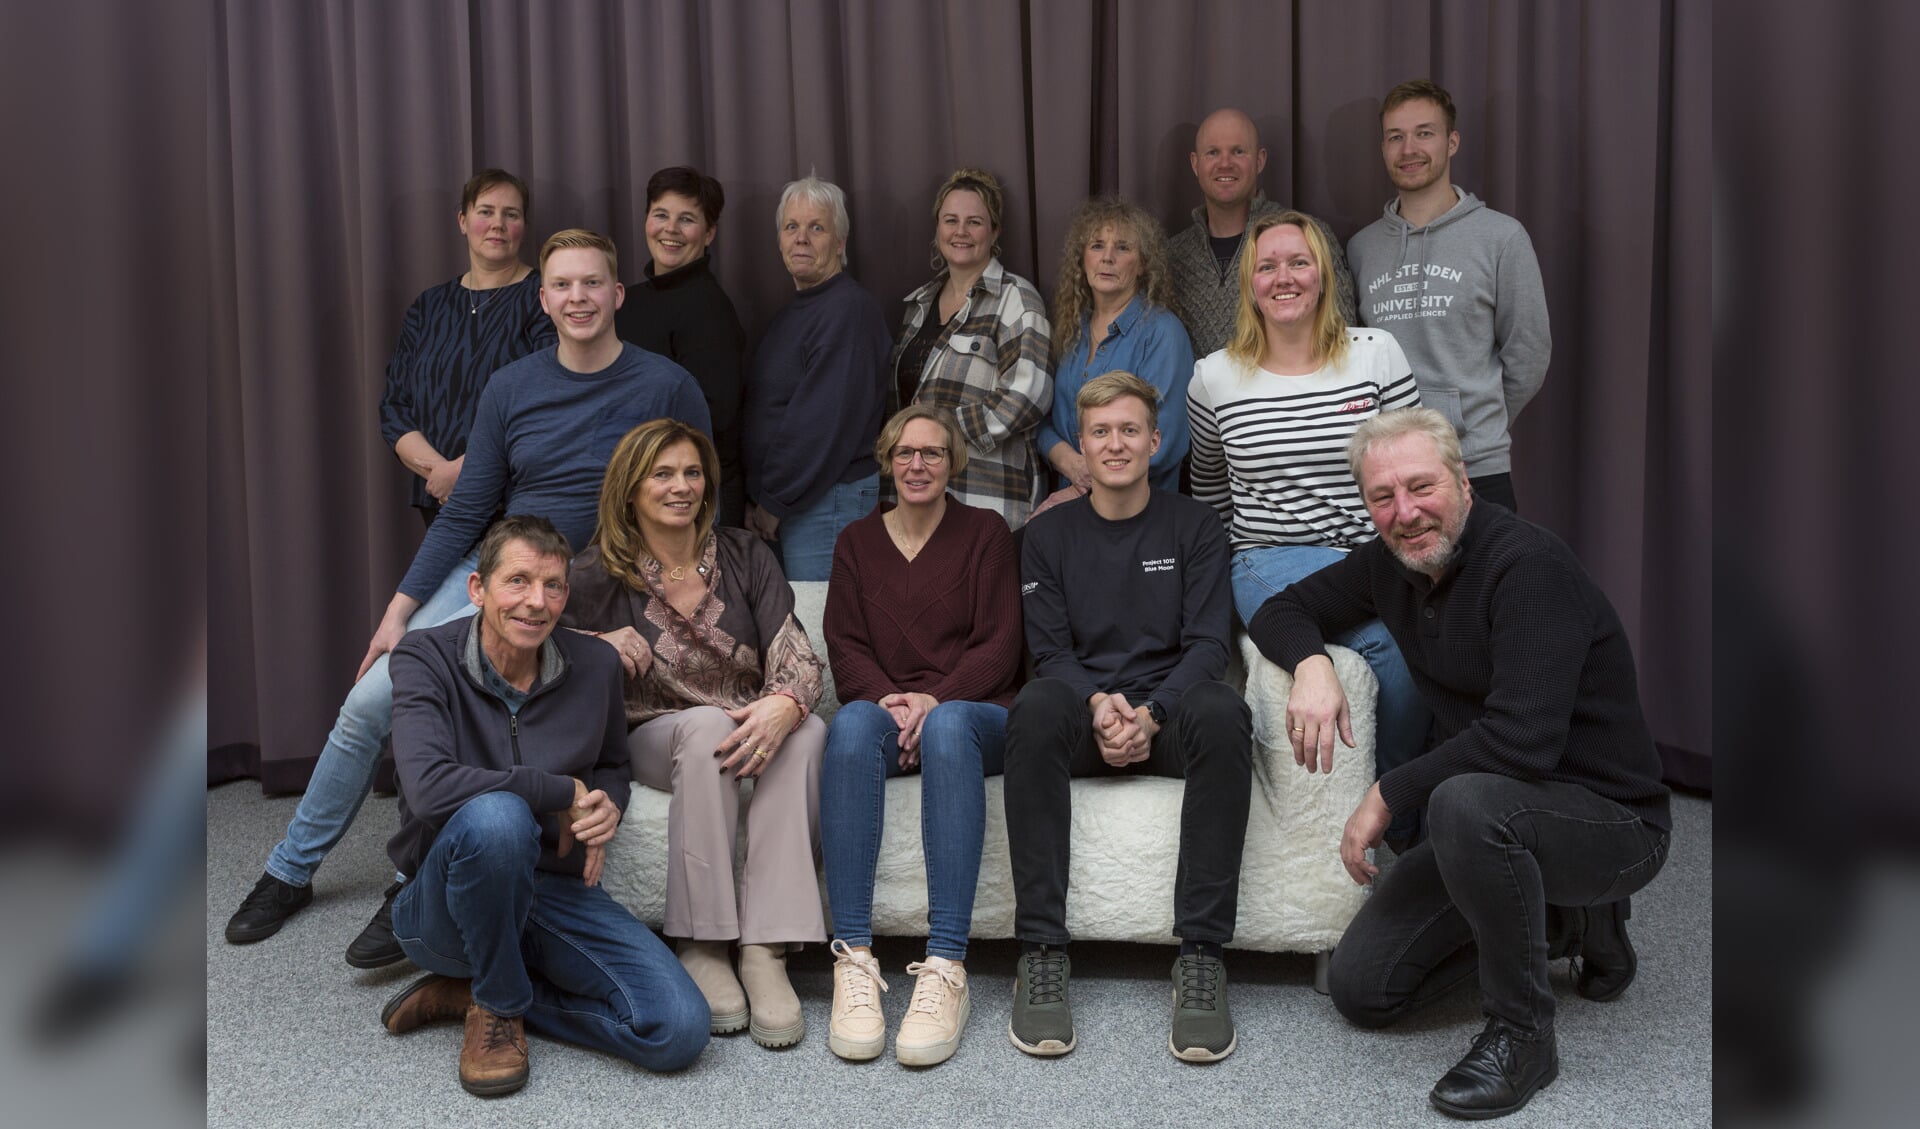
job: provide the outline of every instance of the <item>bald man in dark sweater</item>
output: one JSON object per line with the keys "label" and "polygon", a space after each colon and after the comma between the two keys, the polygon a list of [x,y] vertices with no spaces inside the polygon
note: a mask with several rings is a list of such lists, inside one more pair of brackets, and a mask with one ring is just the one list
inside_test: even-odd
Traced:
{"label": "bald man in dark sweater", "polygon": [[1376,615],[1392,634],[1434,716],[1426,753],[1379,778],[1349,820],[1340,845],[1343,864],[1358,883],[1371,883],[1379,871],[1366,857],[1396,812],[1426,805],[1429,837],[1404,853],[1380,881],[1334,952],[1330,993],[1343,1015],[1364,1026],[1385,1026],[1477,971],[1488,1025],[1471,1050],[1433,1089],[1431,1103],[1450,1116],[1479,1119],[1515,1112],[1558,1074],[1553,997],[1548,983],[1548,905],[1574,907],[1584,923],[1577,991],[1591,1000],[1615,999],[1635,976],[1635,957],[1625,931],[1629,896],[1652,879],[1666,860],[1670,797],[1639,701],[1631,650],[1618,615],[1563,541],[1497,505],[1474,505],[1454,429],[1438,411],[1417,408],[1386,413],[1360,427],[1349,444],[1349,459],[1380,537],[1271,598],[1254,616],[1248,632],[1263,654],[1295,675],[1286,721],[1299,764],[1330,763],[1336,739],[1352,744],[1346,704],[1323,641]]}

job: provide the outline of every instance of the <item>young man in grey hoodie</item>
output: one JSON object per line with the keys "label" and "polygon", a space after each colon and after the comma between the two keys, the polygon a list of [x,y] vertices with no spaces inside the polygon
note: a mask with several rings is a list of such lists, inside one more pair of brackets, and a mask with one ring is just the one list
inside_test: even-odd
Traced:
{"label": "young man in grey hoodie", "polygon": [[1364,324],[1391,332],[1410,360],[1424,405],[1443,411],[1459,433],[1473,495],[1518,510],[1510,475],[1510,427],[1545,380],[1551,349],[1547,307],[1538,263],[1529,236],[1517,220],[1486,207],[1477,196],[1452,184],[1448,166],[1459,145],[1454,104],[1446,90],[1423,78],[1396,85],[1381,103],[1382,151],[1387,171],[1398,192],[1379,219],[1356,234],[1347,247]]}

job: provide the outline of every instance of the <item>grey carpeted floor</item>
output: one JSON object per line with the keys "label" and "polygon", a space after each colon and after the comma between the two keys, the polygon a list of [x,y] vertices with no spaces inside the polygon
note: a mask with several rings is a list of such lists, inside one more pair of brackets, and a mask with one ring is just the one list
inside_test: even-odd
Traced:
{"label": "grey carpeted floor", "polygon": [[[246,781],[209,791],[207,916],[208,1124],[214,1126],[613,1125],[729,1126],[1404,1125],[1450,1123],[1426,1104],[1429,1087],[1465,1050],[1482,1023],[1471,987],[1384,1033],[1354,1029],[1311,986],[1311,957],[1228,952],[1239,1050],[1223,1063],[1201,1066],[1178,1063],[1166,1050],[1172,949],[1087,942],[1074,947],[1073,1000],[1080,1047],[1060,1060],[1029,1059],[1007,1041],[1013,945],[976,943],[969,958],[973,1013],[962,1048],[949,1063],[923,1071],[901,1067],[887,1056],[867,1064],[842,1063],[825,1048],[831,962],[822,946],[792,959],[810,1030],[799,1047],[767,1052],[742,1035],[716,1039],[693,1067],[673,1076],[652,1075],[612,1058],[533,1036],[530,1085],[512,1097],[483,1101],[462,1092],[455,1077],[460,1029],[441,1025],[394,1038],[377,1021],[383,1000],[419,973],[410,963],[366,973],[345,965],[342,950],[372,913],[391,874],[382,848],[397,824],[393,799],[375,797],[317,877],[315,902],[266,943],[230,947],[220,933],[283,831],[296,800],[264,798]],[[1613,1004],[1592,1004],[1571,992],[1565,961],[1555,963],[1561,1077],[1505,1125],[1707,1126],[1712,1120],[1712,806],[1699,798],[1675,797],[1675,841],[1664,873],[1635,900],[1632,928],[1641,968],[1632,990]],[[891,983],[887,1013],[896,1022],[912,986],[901,970],[922,951],[911,939],[882,939],[877,948]]]}

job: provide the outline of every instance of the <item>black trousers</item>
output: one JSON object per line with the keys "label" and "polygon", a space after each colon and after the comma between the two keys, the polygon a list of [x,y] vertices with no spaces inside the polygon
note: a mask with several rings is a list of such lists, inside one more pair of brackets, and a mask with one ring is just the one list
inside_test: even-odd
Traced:
{"label": "black trousers", "polygon": [[1330,965],[1330,995],[1343,1016],[1365,1027],[1383,1027],[1478,973],[1484,1011],[1525,1031],[1540,1031],[1552,1023],[1555,1005],[1548,981],[1547,905],[1593,906],[1626,898],[1650,882],[1667,859],[1668,834],[1648,825],[1631,811],[1578,785],[1476,773],[1449,778],[1433,791],[1426,809],[1429,837],[1388,867],[1339,942]]}
{"label": "black trousers", "polygon": [[1516,513],[1518,512],[1517,500],[1509,471],[1495,474],[1472,477],[1469,481],[1473,495],[1477,498],[1483,498],[1497,503]]}
{"label": "black trousers", "polygon": [[1117,769],[1100,758],[1087,702],[1064,680],[1040,679],[1026,685],[1009,709],[1003,789],[1016,901],[1015,935],[1023,941],[1059,945],[1070,941],[1066,920],[1071,818],[1071,777],[1142,775],[1185,778],[1176,884],[1175,934],[1187,940],[1228,943],[1235,925],[1239,878],[1251,793],[1251,723],[1248,705],[1230,686],[1215,681],[1192,686],[1153,742],[1148,760]]}

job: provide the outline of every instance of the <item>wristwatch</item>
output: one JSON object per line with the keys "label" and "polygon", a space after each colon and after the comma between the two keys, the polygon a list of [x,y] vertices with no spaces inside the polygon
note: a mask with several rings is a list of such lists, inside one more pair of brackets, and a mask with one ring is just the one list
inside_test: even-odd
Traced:
{"label": "wristwatch", "polygon": [[1144,708],[1155,723],[1156,727],[1165,727],[1167,715],[1164,706],[1156,700],[1149,699],[1146,703]]}

